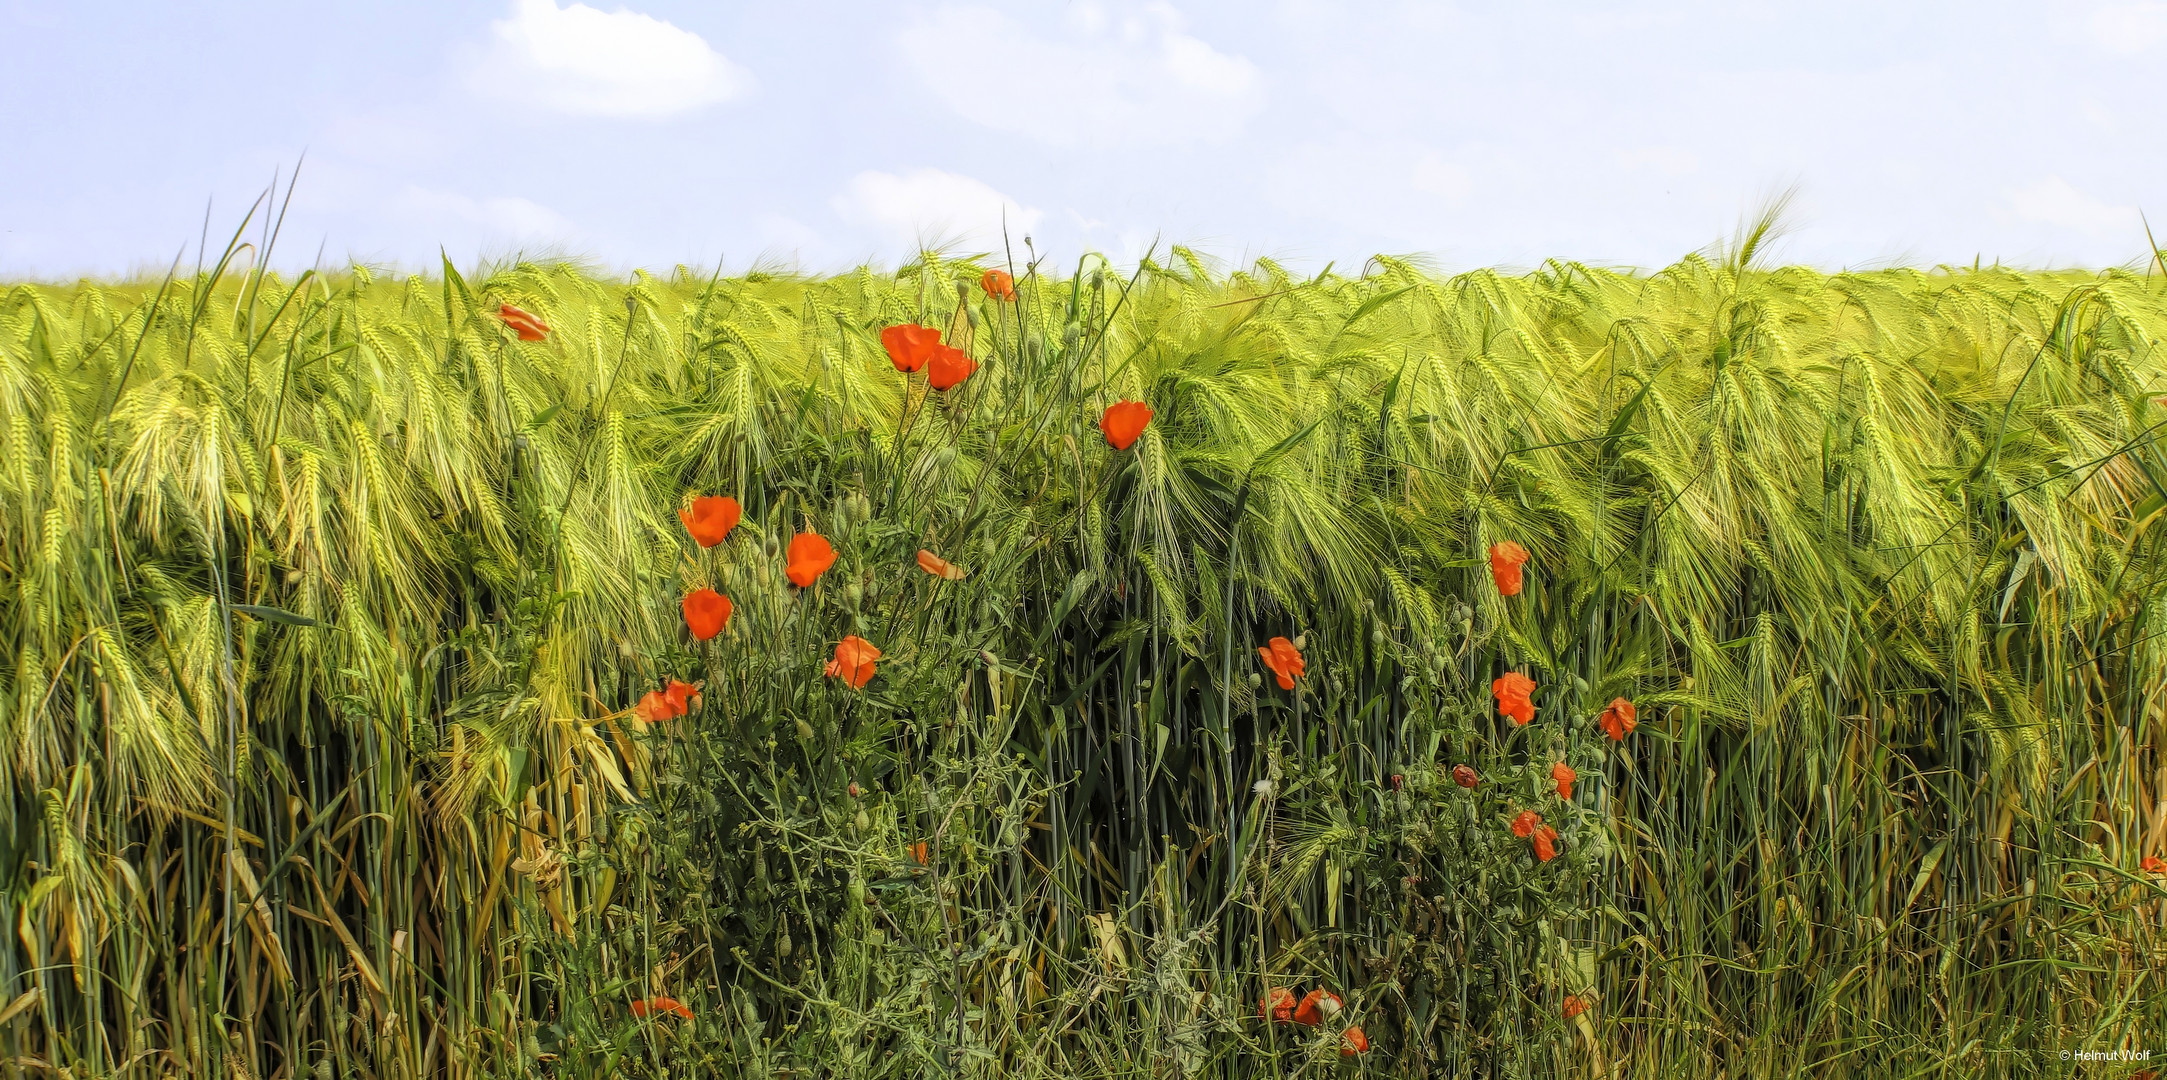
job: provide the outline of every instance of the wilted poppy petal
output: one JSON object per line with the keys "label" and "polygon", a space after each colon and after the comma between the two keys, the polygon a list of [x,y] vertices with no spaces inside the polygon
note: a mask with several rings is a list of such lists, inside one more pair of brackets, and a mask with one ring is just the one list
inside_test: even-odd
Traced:
{"label": "wilted poppy petal", "polygon": [[1567,800],[1572,799],[1572,785],[1577,777],[1576,771],[1562,761],[1553,765],[1550,771],[1551,777],[1555,780],[1560,798]]}
{"label": "wilted poppy petal", "polygon": [[515,331],[519,340],[531,342],[544,340],[550,330],[547,324],[534,315],[508,303],[501,303],[498,316],[507,326]]}
{"label": "wilted poppy petal", "polygon": [[788,547],[786,572],[789,580],[800,587],[808,587],[836,561],[836,554],[828,541],[817,533],[800,533],[793,537]]}
{"label": "wilted poppy petal", "polygon": [[1600,718],[1600,724],[1607,737],[1614,741],[1620,741],[1635,729],[1637,710],[1631,702],[1622,697],[1616,697],[1603,711]]}
{"label": "wilted poppy petal", "polygon": [[1586,1010],[1587,1004],[1583,999],[1576,995],[1567,997],[1561,1011],[1564,1019],[1570,1020],[1578,1016]]}
{"label": "wilted poppy petal", "polygon": [[1369,1048],[1369,1042],[1364,1031],[1359,1025],[1349,1027],[1343,1032],[1341,1052],[1341,1056],[1352,1056],[1367,1052]]}
{"label": "wilted poppy petal", "polygon": [[1454,766],[1451,772],[1454,782],[1459,786],[1470,789],[1475,788],[1479,782],[1479,776],[1473,768],[1464,764]]}
{"label": "wilted poppy petal", "polygon": [[1004,301],[1014,300],[1016,294],[1012,276],[1005,271],[994,269],[985,272],[981,280],[981,287],[988,296],[994,299]]}
{"label": "wilted poppy petal", "polygon": [[680,509],[679,516],[688,532],[702,548],[710,548],[722,542],[741,519],[741,508],[733,497],[701,496],[693,499],[689,509]]}
{"label": "wilted poppy petal", "polygon": [[948,580],[962,580],[965,576],[965,571],[928,550],[922,549],[917,552],[917,562],[926,573]]}
{"label": "wilted poppy petal", "polygon": [[1260,1001],[1260,1019],[1275,1023],[1285,1023],[1290,1021],[1297,1002],[1292,992],[1286,988],[1274,988],[1269,990]]}
{"label": "wilted poppy petal", "polygon": [[1555,844],[1558,834],[1552,826],[1544,825],[1535,831],[1532,837],[1533,848],[1538,861],[1546,863],[1556,856]]}
{"label": "wilted poppy petal", "polygon": [[1110,445],[1117,450],[1126,450],[1137,440],[1153,418],[1153,412],[1149,405],[1141,401],[1121,400],[1110,406],[1103,412],[1101,424],[1102,432]]}
{"label": "wilted poppy petal", "polygon": [[732,601],[708,588],[703,587],[685,596],[681,603],[684,620],[697,641],[708,641],[725,628],[732,613]]}

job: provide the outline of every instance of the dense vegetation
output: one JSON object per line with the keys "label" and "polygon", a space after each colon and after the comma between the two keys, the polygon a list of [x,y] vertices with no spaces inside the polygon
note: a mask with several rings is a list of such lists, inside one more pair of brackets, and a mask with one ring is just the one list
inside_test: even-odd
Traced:
{"label": "dense vegetation", "polygon": [[[1747,251],[1638,275],[1568,264],[1446,277],[1382,258],[1356,276],[1214,271],[1180,251],[1137,272],[1017,266],[1015,300],[987,296],[976,265],[927,257],[892,274],[600,280],[563,267],[512,265],[469,276],[253,275],[223,263],[160,283],[14,286],[0,302],[0,769],[0,1041],[11,1075],[281,1077],[1472,1075],[2019,1076],[2060,1067],[2062,1052],[2167,1048],[2167,878],[2143,861],[2167,853],[2164,554],[2167,289],[2134,274],[1754,270]],[[980,366],[946,392],[893,366],[880,332],[904,322],[936,326]],[[1274,988],[1342,998],[1329,1023],[1266,1023],[1258,1003]],[[735,498],[743,521],[708,549],[676,513],[696,494]],[[679,602],[704,586],[734,601],[726,630],[695,642]],[[798,533],[825,535],[838,559],[805,589],[784,578]],[[1154,410],[1134,446],[1110,447],[1100,417],[1119,398]],[[1491,684],[1509,671],[1533,680],[1534,723],[1501,718]],[[1510,541],[1531,552],[1522,592],[1503,596],[1486,553]],[[1257,650],[1278,636],[1305,661],[1288,691]],[[1613,740],[1597,716],[1616,697],[1637,705],[1639,729]],[[680,718],[647,697],[677,678],[701,689]],[[1555,829],[1554,860],[1511,828],[1522,810]],[[521,341],[507,302],[548,324]],[[957,566],[960,581],[921,568],[920,548]]]}

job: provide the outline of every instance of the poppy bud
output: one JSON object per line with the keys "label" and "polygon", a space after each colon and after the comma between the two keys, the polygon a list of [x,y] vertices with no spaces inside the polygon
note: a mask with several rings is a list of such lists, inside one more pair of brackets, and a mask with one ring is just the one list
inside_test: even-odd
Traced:
{"label": "poppy bud", "polygon": [[1262,680],[1260,674],[1253,672],[1248,675],[1249,685],[1253,688],[1261,686]]}
{"label": "poppy bud", "polygon": [[1306,633],[1295,636],[1293,640],[1293,645],[1298,651],[1302,650],[1306,650]]}
{"label": "poppy bud", "polygon": [[862,837],[869,829],[869,817],[865,810],[860,809],[855,816],[853,823],[856,833]]}
{"label": "poppy bud", "polygon": [[1382,627],[1372,631],[1371,639],[1373,646],[1381,648],[1385,643],[1386,639],[1386,635]]}
{"label": "poppy bud", "polygon": [[1082,334],[1081,326],[1071,322],[1063,329],[1063,340],[1065,346],[1072,348],[1078,343]]}
{"label": "poppy bud", "polygon": [[847,791],[850,797],[857,798],[862,795],[862,791],[859,785],[854,782],[849,784]]}
{"label": "poppy bud", "polygon": [[778,542],[773,536],[769,536],[763,542],[763,551],[767,558],[772,559],[776,557],[779,553],[780,549]]}
{"label": "poppy bud", "polygon": [[796,722],[797,735],[801,740],[810,741],[814,739],[816,733],[810,724],[800,717]]}

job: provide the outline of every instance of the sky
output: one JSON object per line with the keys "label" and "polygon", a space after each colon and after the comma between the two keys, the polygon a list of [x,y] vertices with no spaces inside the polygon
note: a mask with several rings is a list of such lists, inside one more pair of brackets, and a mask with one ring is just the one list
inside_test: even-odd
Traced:
{"label": "sky", "polygon": [[607,272],[897,265],[927,245],[959,254],[1032,246],[1062,265],[1091,250],[1128,263],[1153,245],[1183,244],[1228,267],[1266,256],[1297,270],[1356,269],[1375,253],[1416,257],[1442,269],[1534,266],[1551,257],[1652,269],[1718,242],[1780,191],[1795,189],[1777,259],[1832,268],[1986,262],[2037,266],[2136,264],[2148,258],[2141,213],[2167,211],[2167,111],[2157,104],[2167,53],[2167,3],[1713,2],[1133,2],[967,3],[818,0],[765,4],[645,0],[372,0],[366,3],[0,1],[0,279],[156,274],[209,230],[231,233],[258,192],[301,167],[273,263],[291,267],[352,261],[407,270],[525,256],[576,256]]}

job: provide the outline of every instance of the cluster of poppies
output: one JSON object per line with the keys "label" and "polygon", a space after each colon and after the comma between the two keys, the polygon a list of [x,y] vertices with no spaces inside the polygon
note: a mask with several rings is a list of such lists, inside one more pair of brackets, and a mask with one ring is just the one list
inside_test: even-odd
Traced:
{"label": "cluster of poppies", "polygon": [[[1343,1007],[1340,998],[1323,988],[1312,989],[1298,1000],[1288,988],[1268,988],[1260,1003],[1259,1018],[1271,1024],[1290,1023],[1307,1027],[1317,1027],[1335,1019]],[[1369,1042],[1360,1025],[1350,1025],[1341,1034],[1341,1056],[1352,1056],[1369,1050]]]}

